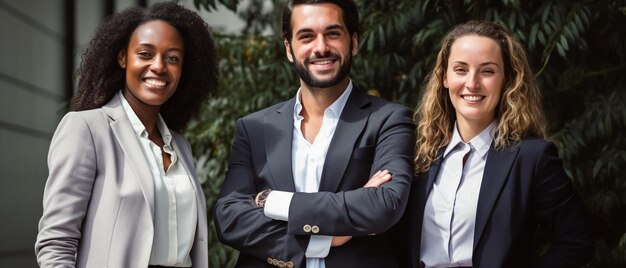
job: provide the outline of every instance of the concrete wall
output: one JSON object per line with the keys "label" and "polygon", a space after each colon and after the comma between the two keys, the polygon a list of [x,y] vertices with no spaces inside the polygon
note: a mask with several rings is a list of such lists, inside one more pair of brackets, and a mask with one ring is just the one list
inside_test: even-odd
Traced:
{"label": "concrete wall", "polygon": [[63,77],[61,64],[63,55],[63,6],[61,1],[13,0],[0,0],[0,112],[0,147],[3,151],[0,155],[0,224],[0,267],[36,267],[33,249],[37,228],[37,223],[41,213],[41,198],[47,173],[46,156],[50,139],[63,111]]}

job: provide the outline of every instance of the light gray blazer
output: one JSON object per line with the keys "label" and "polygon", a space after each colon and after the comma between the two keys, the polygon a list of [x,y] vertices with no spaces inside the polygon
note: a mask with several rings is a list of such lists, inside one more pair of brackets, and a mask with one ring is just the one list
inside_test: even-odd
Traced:
{"label": "light gray blazer", "polygon": [[[148,267],[154,234],[154,188],[152,175],[148,164],[117,93],[106,105],[99,109],[67,113],[59,124],[51,142],[48,158],[49,175],[45,188],[43,200],[43,213],[35,246],[38,262],[41,267],[112,267],[116,268],[133,267],[143,268]],[[196,178],[190,145],[180,134],[173,132],[172,146],[179,155],[185,169],[192,178],[192,183],[196,191],[198,212],[198,220],[194,243],[191,253],[193,267],[208,267],[208,258],[206,204],[202,189]]]}

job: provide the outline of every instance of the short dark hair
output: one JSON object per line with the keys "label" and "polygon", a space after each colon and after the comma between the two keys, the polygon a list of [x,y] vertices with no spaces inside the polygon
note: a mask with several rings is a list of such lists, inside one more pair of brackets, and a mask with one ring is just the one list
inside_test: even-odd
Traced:
{"label": "short dark hair", "polygon": [[308,5],[327,3],[335,4],[341,8],[344,22],[351,37],[355,33],[359,33],[359,17],[357,8],[354,2],[350,0],[290,0],[283,5],[282,20],[282,37],[291,43],[292,31],[291,19],[294,6],[301,5],[301,4]]}
{"label": "short dark hair", "polygon": [[182,130],[188,122],[199,110],[201,106],[209,97],[217,91],[218,81],[218,73],[217,60],[214,44],[209,27],[198,14],[173,2],[160,2],[148,8],[133,7],[114,15],[100,26],[83,55],[80,67],[77,73],[78,81],[78,91],[72,102],[72,110],[87,110],[101,107],[109,101],[117,92],[125,87],[125,70],[120,67],[117,60],[118,53],[126,48],[131,36],[135,29],[149,21],[164,20],[178,30],[183,39],[185,56],[183,63],[183,71],[177,89],[170,99],[162,105],[160,112],[168,127],[176,131]]}

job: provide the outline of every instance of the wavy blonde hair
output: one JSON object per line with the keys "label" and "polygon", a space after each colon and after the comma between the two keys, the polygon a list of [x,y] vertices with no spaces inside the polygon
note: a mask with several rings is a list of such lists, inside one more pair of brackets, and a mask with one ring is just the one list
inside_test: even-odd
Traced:
{"label": "wavy blonde hair", "polygon": [[508,32],[504,27],[489,21],[479,21],[473,20],[457,26],[449,32],[443,41],[433,69],[427,78],[422,97],[414,114],[414,118],[417,128],[417,140],[415,148],[415,170],[416,174],[422,173],[428,170],[442,149],[450,142],[456,115],[448,94],[448,90],[442,85],[448,66],[448,61],[452,44],[460,37],[468,35],[476,35],[490,38],[496,41],[500,47],[505,68],[505,79],[500,99],[496,111],[495,119],[497,123],[494,141],[496,149],[501,150],[519,142],[525,136],[532,135],[542,138],[546,138],[546,120],[543,114],[541,93],[529,65],[526,53],[522,45],[514,38]]}

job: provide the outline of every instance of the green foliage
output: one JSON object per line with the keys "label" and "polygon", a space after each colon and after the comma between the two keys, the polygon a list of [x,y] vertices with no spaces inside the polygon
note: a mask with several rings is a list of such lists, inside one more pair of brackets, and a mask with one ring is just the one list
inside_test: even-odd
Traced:
{"label": "green foliage", "polygon": [[[220,55],[220,83],[219,94],[211,100],[196,119],[190,123],[185,134],[192,146],[196,159],[197,171],[200,178],[205,178],[203,185],[207,199],[208,219],[212,220],[215,202],[227,169],[227,162],[230,150],[230,145],[234,132],[234,125],[237,119],[245,115],[261,109],[282,100],[288,99],[295,93],[297,82],[296,75],[282,53],[284,50],[279,39],[259,36],[231,36],[216,34],[215,37],[217,50]],[[212,221],[209,228],[210,232],[209,243],[210,262],[213,267],[234,267],[236,252],[220,244],[215,234],[215,227]]]}
{"label": "green foliage", "polygon": [[[626,75],[626,26],[626,2],[610,0],[498,0],[357,0],[361,18],[360,51],[355,60],[351,76],[356,84],[367,89],[376,89],[384,98],[413,107],[417,103],[421,86],[432,66],[442,38],[453,26],[471,19],[484,19],[497,21],[509,28],[526,47],[544,95],[545,107],[553,140],[557,143],[566,168],[592,217],[597,248],[595,258],[589,267],[626,267],[626,181],[624,177],[626,173],[626,105]],[[204,181],[210,221],[213,217],[213,207],[227,168],[228,157],[236,120],[242,116],[294,96],[298,85],[297,77],[286,59],[280,33],[281,0],[250,0],[246,6],[239,5],[241,0],[194,0],[196,7],[214,11],[217,1],[240,14],[247,26],[240,35],[217,34],[216,39],[220,62],[220,94],[209,102],[199,117],[191,123],[186,134],[192,144],[197,161],[198,171]],[[237,252],[218,243],[211,223],[209,241],[212,267],[233,267]]]}

